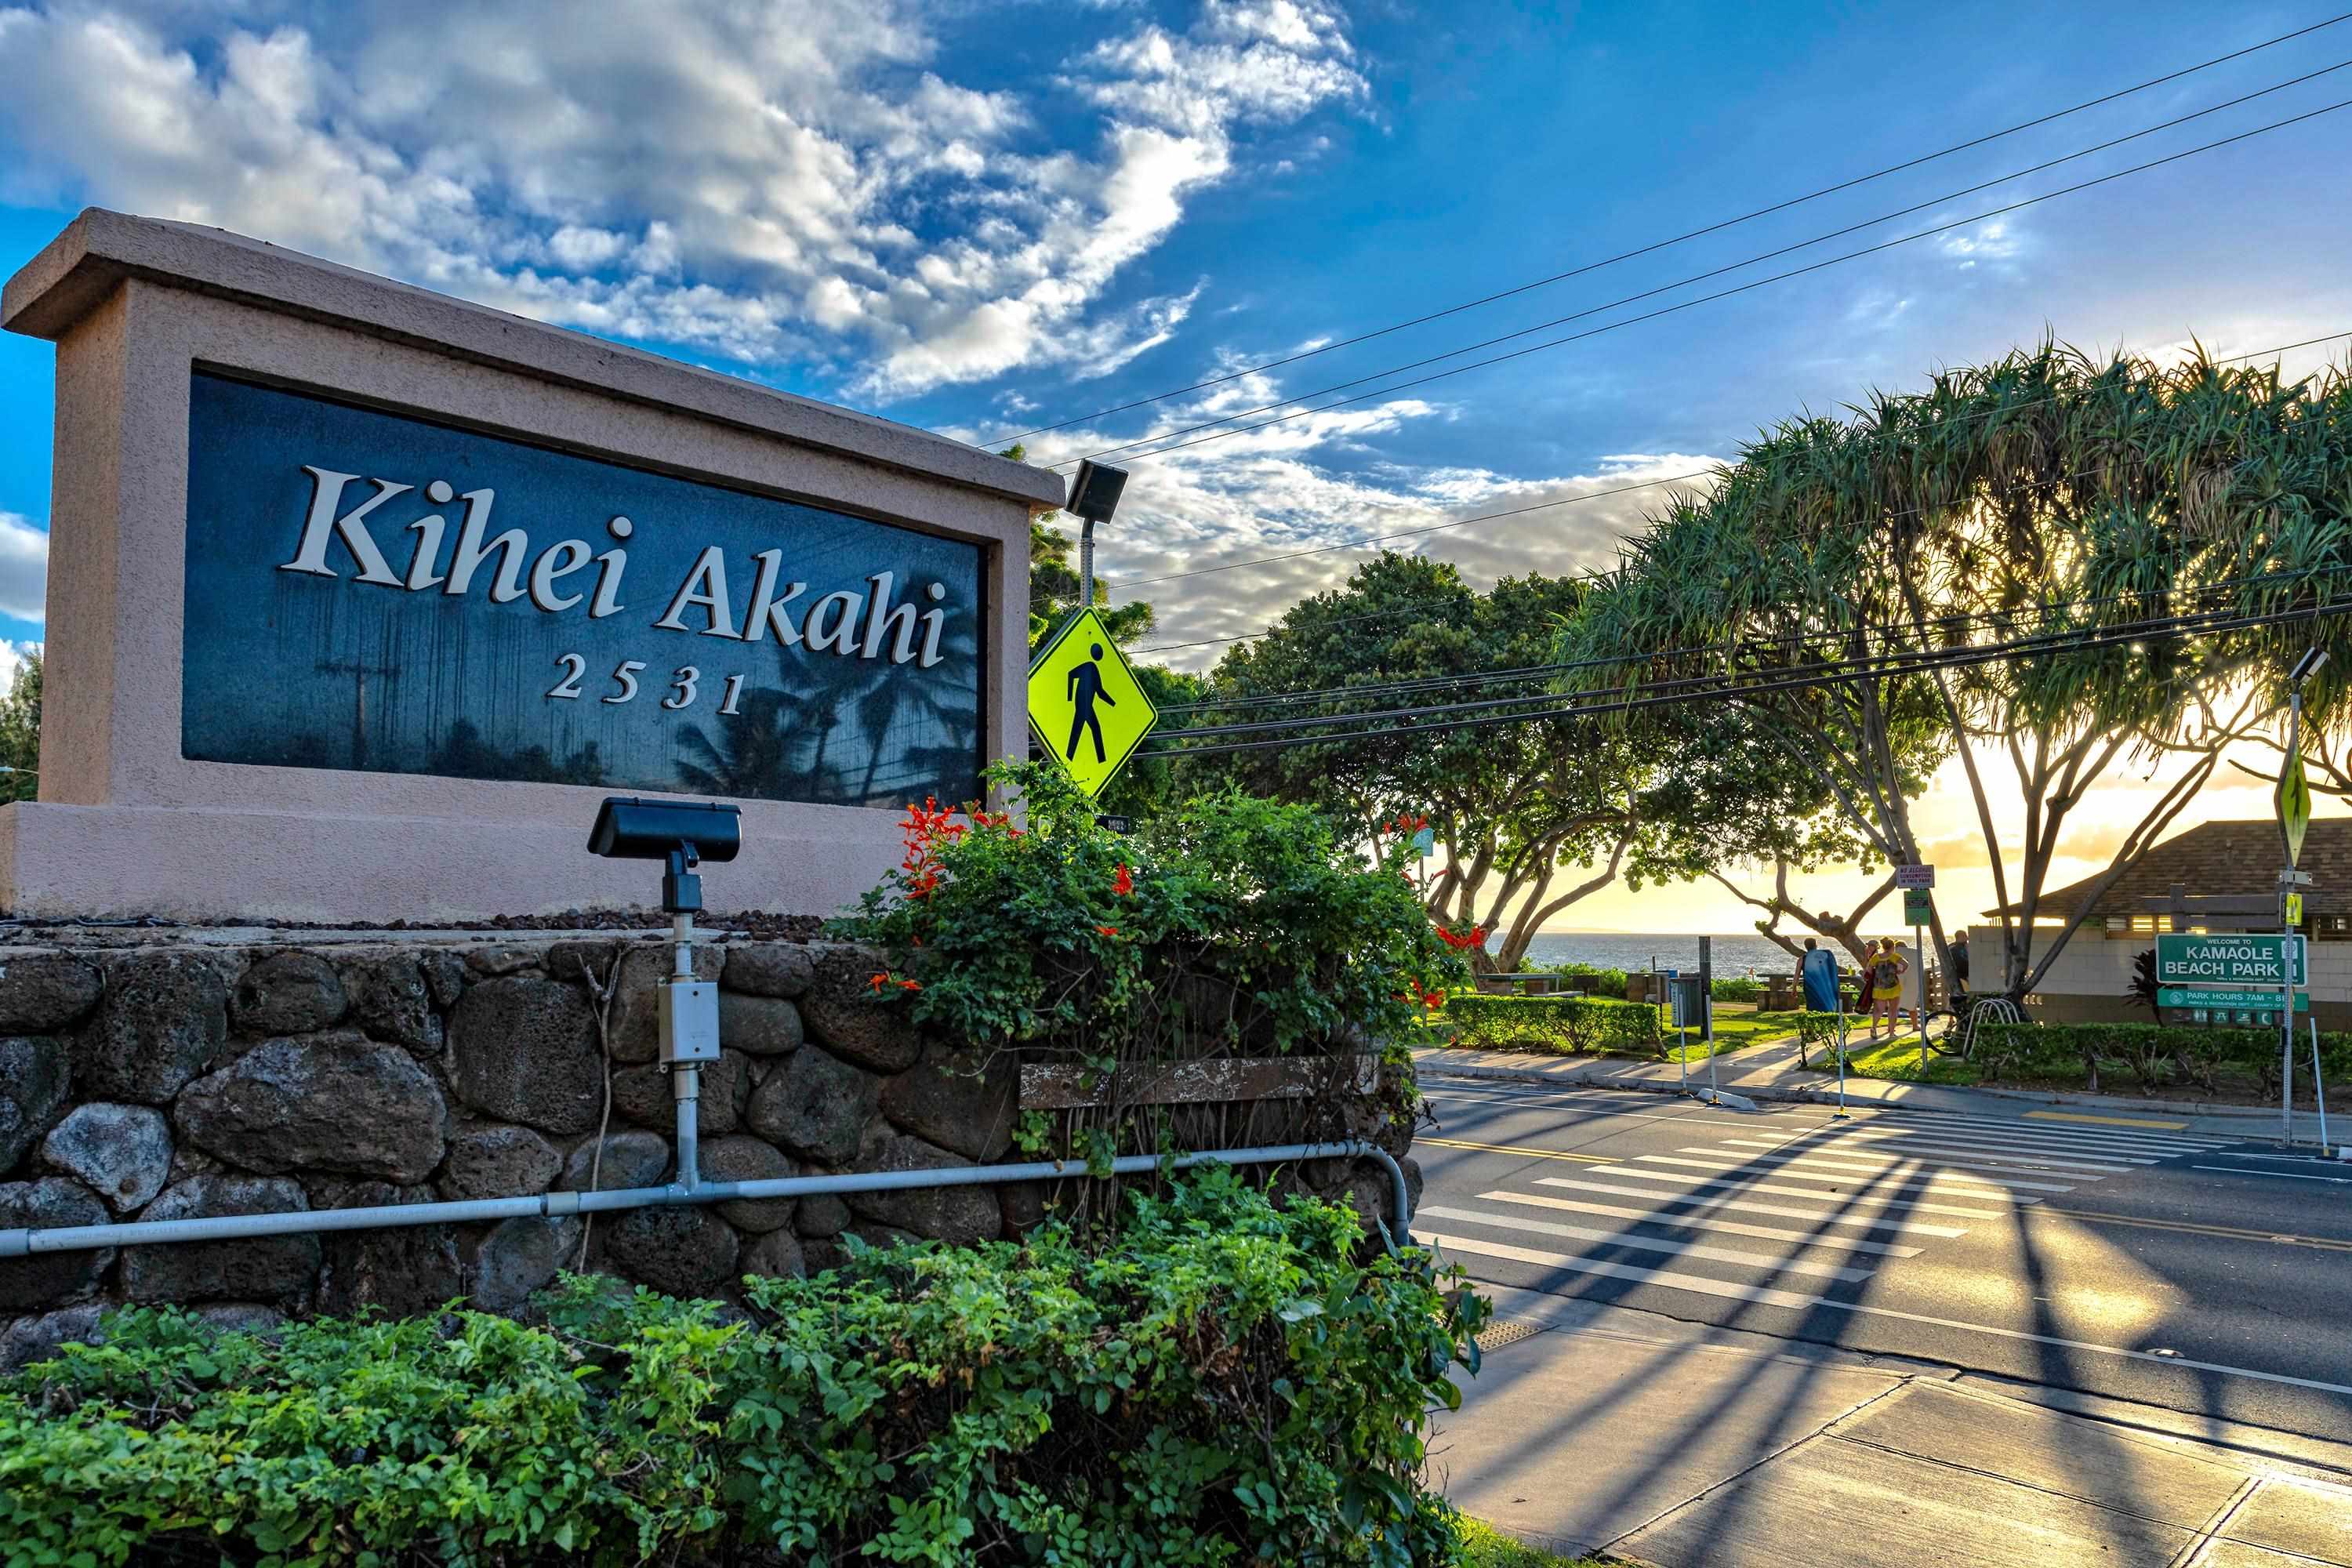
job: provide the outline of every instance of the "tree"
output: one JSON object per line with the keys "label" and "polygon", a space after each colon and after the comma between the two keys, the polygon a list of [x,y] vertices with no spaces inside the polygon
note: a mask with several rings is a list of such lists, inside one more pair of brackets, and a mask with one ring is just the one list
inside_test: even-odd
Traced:
{"label": "tree", "polygon": [[[1933,767],[1956,755],[1969,786],[2001,905],[2003,990],[2023,995],[2045,974],[2096,895],[2053,933],[2036,930],[2040,903],[2065,827],[2091,786],[2121,763],[2168,750],[2189,758],[2180,775],[2126,829],[2095,887],[2112,886],[2169,827],[2236,738],[2276,710],[2279,672],[2307,638],[2340,639],[2339,623],[2260,624],[2347,600],[2352,560],[2352,392],[2340,374],[2284,385],[2273,371],[2226,369],[2200,356],[2172,372],[2124,355],[2102,363],[2048,343],[1982,368],[1945,373],[1923,393],[1878,396],[1852,420],[1795,420],[1748,447],[1709,495],[1679,497],[1628,551],[1624,570],[1559,639],[1561,656],[1601,660],[1576,679],[1582,689],[1633,690],[1675,677],[1726,674],[1806,682],[1738,699],[1751,746],[1777,747],[1818,771],[1866,858],[1898,863],[1920,858],[1908,805]],[[2049,641],[1955,670],[1897,671],[1857,662],[2032,637]],[[2128,628],[2191,610],[2249,619],[2200,636],[2132,638]],[[1991,803],[1997,787],[2013,794],[2026,827],[2013,853],[1999,840]],[[2320,695],[2321,728],[2345,722],[2333,688]]]}
{"label": "tree", "polygon": [[37,795],[42,692],[43,656],[39,651],[27,651],[5,697],[0,697],[0,803],[33,799]]}
{"label": "tree", "polygon": [[[1422,892],[1433,919],[1458,932],[1483,926],[1501,939],[1494,953],[1471,953],[1482,969],[1515,972],[1542,925],[1616,879],[1682,875],[1696,829],[1736,768],[1676,770],[1670,738],[1657,727],[1543,719],[1465,731],[1399,724],[1380,733],[1233,753],[1221,771],[1253,793],[1317,805],[1348,826],[1357,846],[1386,846],[1398,820],[1426,817],[1440,847]],[[1351,696],[1357,689],[1406,679],[1465,677],[1543,664],[1559,617],[1575,614],[1586,588],[1578,581],[1536,575],[1506,579],[1483,595],[1464,582],[1450,563],[1386,552],[1358,569],[1343,588],[1300,602],[1266,635],[1227,654],[1216,668],[1202,724],[1321,715],[1517,694],[1544,699],[1542,682],[1439,688],[1410,698]],[[1253,700],[1304,692],[1316,700],[1255,708]]]}

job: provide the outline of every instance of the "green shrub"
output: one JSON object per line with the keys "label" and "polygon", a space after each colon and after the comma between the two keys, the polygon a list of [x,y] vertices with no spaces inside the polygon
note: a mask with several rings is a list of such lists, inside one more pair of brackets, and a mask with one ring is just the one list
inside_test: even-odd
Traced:
{"label": "green shrub", "polygon": [[[1979,1026],[1972,1059],[1987,1080],[2099,1086],[2103,1077],[2128,1076],[2143,1091],[2187,1083],[2209,1093],[2218,1091],[2223,1079],[2252,1081],[2261,1096],[2274,1097],[2280,1089],[2281,1037],[2275,1030],[2132,1023],[1986,1024]],[[2331,1080],[2352,1072],[2352,1035],[2323,1032],[2319,1037],[2323,1069]],[[2296,1045],[2298,1079],[2308,1077],[2309,1037],[2299,1031]]]}
{"label": "green shrub", "polygon": [[1764,994],[1764,983],[1753,977],[1737,976],[1715,978],[1710,981],[1710,995],[1717,1002],[1756,1003],[1760,1001]]}
{"label": "green shrub", "polygon": [[1594,994],[1621,998],[1625,995],[1629,979],[1628,972],[1623,969],[1600,966],[1581,962],[1566,962],[1548,966],[1529,965],[1532,970],[1590,982],[1583,989]]}
{"label": "green shrub", "polygon": [[0,1380],[0,1563],[105,1568],[134,1561],[337,1565],[712,1563],[773,1549],[789,1563],[1076,1564],[1454,1564],[1457,1517],[1422,1481],[1426,1411],[1459,1402],[1447,1371],[1470,1364],[1484,1303],[1445,1294],[1420,1251],[1360,1262],[1353,1214],[1305,1197],[1278,1209],[1231,1173],[1211,1173],[1132,1205],[1116,1243],[1091,1254],[1050,1225],[1022,1244],[866,1251],[819,1279],[751,1281],[748,1316],[591,1279],[566,1279],[539,1328],[466,1310],[400,1322],[297,1322],[269,1339],[216,1331],[177,1310],[131,1310],[110,1319],[108,1342]]}
{"label": "green shrub", "polygon": [[1550,1051],[1559,1054],[1634,1054],[1663,1057],[1666,1044],[1657,1006],[1606,998],[1556,995],[1528,997],[1462,994],[1446,999],[1442,1018],[1458,1046]]}
{"label": "green shrub", "polygon": [[1106,1068],[1121,1059],[1167,1059],[1239,1049],[1287,1053],[1402,1035],[1419,1016],[1423,997],[1468,982],[1467,962],[1438,936],[1402,870],[1409,846],[1374,868],[1336,847],[1327,820],[1312,810],[1231,793],[1195,800],[1124,837],[1097,826],[1094,805],[1056,766],[1003,763],[990,772],[992,782],[1018,800],[1023,818],[942,810],[910,812],[908,860],[833,930],[885,950],[895,965],[877,991],[923,1024],[968,1046],[1055,1047]]}

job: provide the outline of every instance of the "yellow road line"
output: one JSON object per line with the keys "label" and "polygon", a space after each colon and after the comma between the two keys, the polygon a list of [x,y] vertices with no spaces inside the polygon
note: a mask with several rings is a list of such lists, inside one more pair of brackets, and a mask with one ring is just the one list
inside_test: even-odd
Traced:
{"label": "yellow road line", "polygon": [[2181,1221],[2172,1221],[2086,1210],[2057,1209],[2041,1206],[2027,1213],[2037,1217],[2058,1217],[2268,1243],[2352,1253],[2352,1241]]}
{"label": "yellow road line", "polygon": [[1620,1163],[1618,1158],[1599,1156],[1525,1146],[1507,1145],[1437,1138],[1421,1137],[1415,1140],[1416,1144],[1427,1144],[1444,1148],[1505,1153],[1601,1164]]}
{"label": "yellow road line", "polygon": [[2187,1121],[2142,1119],[2045,1110],[2035,1110],[2023,1113],[2027,1119],[2031,1119],[2147,1129],[2183,1131],[2189,1125]]}

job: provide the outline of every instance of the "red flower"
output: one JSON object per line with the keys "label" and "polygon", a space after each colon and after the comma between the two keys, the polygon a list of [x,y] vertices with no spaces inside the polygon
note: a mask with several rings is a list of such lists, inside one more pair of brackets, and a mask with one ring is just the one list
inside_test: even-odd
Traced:
{"label": "red flower", "polygon": [[877,973],[871,976],[871,984],[874,991],[878,994],[888,982],[888,976],[884,973]]}
{"label": "red flower", "polygon": [[1433,1009],[1442,1007],[1445,1001],[1445,993],[1442,991],[1435,991],[1423,994],[1423,1002],[1424,1005]]}
{"label": "red flower", "polygon": [[919,991],[922,988],[919,983],[911,979],[904,979],[898,983],[900,989],[909,992]]}
{"label": "red flower", "polygon": [[1124,897],[1133,895],[1134,887],[1129,866],[1121,862],[1118,867],[1114,888],[1115,894]]}
{"label": "red flower", "polygon": [[1113,926],[1106,925],[1099,925],[1096,928],[1101,935],[1108,938],[1117,938],[1119,933],[1118,929]]}

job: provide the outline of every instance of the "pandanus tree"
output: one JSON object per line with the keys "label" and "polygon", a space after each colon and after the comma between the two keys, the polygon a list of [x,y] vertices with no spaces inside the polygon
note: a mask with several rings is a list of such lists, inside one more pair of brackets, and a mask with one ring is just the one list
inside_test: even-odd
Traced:
{"label": "pandanus tree", "polygon": [[[1572,689],[1639,694],[1681,677],[1734,675],[1750,689],[1727,703],[1750,747],[1777,749],[1821,780],[1830,822],[1792,858],[1785,842],[1755,845],[1733,863],[1775,865],[1774,890],[1748,896],[1769,917],[1819,929],[1853,923],[1806,913],[1788,896],[1786,876],[1850,837],[1869,862],[1896,865],[1920,857],[1910,803],[1948,761],[1965,780],[1998,894],[2003,952],[1975,973],[2016,995],[2034,989],[2095,898],[2053,928],[2036,925],[2050,875],[2088,789],[2128,764],[2170,759],[2172,777],[2118,832],[2095,886],[2102,891],[2137,862],[2205,784],[2231,742],[2272,721],[2285,668],[2307,643],[2345,644],[2344,618],[2321,613],[2352,599],[2352,395],[2341,373],[2295,382],[2198,356],[2172,370],[2126,355],[2102,361],[2052,343],[1981,368],[1948,371],[1919,393],[1879,395],[1850,418],[1789,422],[1748,447],[1708,493],[1677,497],[1626,550],[1622,572],[1593,594],[1556,642]],[[2337,686],[2310,693],[2315,731],[2338,732]],[[1967,661],[1926,668],[1916,656],[1940,652]]]}

